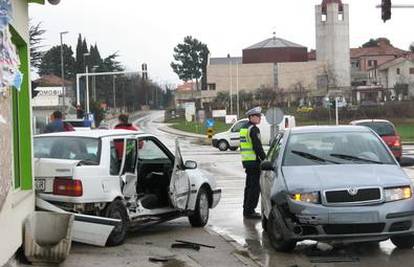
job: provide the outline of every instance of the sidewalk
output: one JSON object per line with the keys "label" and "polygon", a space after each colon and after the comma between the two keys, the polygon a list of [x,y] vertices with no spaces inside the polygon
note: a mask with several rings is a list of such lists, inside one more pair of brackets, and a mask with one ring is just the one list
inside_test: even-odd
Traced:
{"label": "sidewalk", "polygon": [[[130,233],[125,243],[121,246],[100,248],[76,243],[73,244],[69,258],[61,265],[65,267],[80,266],[86,267],[111,266],[138,266],[142,267],[165,266],[174,267],[197,266],[226,266],[230,267],[243,266],[258,266],[255,262],[246,256],[246,251],[235,247],[231,241],[225,239],[208,228],[192,228],[189,224],[185,218],[150,227],[140,231]],[[208,245],[215,246],[215,248],[209,248],[203,247],[198,251],[191,249],[185,249],[171,248],[171,244],[175,243],[175,240],[180,240],[191,241]],[[164,262],[152,262],[149,258],[154,258],[160,260],[167,260]]]}

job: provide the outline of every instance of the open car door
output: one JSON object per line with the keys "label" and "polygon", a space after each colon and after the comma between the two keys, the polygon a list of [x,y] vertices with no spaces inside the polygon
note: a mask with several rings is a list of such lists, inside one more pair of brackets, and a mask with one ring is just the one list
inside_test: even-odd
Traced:
{"label": "open car door", "polygon": [[179,145],[178,138],[175,141],[175,157],[174,166],[171,179],[170,186],[170,198],[172,203],[174,207],[180,210],[187,210],[191,191],[190,180],[187,173],[186,173]]}

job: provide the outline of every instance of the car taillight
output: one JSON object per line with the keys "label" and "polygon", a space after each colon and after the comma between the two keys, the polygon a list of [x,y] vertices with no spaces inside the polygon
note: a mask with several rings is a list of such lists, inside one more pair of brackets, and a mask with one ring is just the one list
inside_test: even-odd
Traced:
{"label": "car taillight", "polygon": [[53,194],[58,195],[69,196],[78,197],[82,196],[83,192],[82,183],[80,180],[76,180],[65,178],[55,177],[53,187]]}
{"label": "car taillight", "polygon": [[394,141],[393,146],[394,147],[400,147],[401,146],[400,139],[398,136],[397,139]]}

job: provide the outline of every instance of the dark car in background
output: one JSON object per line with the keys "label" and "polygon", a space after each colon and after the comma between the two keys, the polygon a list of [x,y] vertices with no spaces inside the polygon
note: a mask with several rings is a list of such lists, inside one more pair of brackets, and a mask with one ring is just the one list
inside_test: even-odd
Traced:
{"label": "dark car in background", "polygon": [[402,155],[402,146],[400,137],[393,123],[387,120],[377,119],[371,119],[369,120],[357,120],[350,123],[351,125],[364,126],[368,127],[375,131],[384,141],[388,145],[396,159],[400,162]]}

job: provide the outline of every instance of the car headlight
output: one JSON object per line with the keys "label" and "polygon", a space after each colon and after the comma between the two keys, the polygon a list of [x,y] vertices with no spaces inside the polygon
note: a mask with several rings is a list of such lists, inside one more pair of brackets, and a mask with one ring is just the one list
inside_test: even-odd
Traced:
{"label": "car headlight", "polygon": [[386,188],[384,190],[385,201],[388,202],[392,201],[396,201],[406,199],[408,199],[412,197],[412,191],[410,186],[403,186],[405,187]]}
{"label": "car headlight", "polygon": [[319,192],[311,192],[309,193],[295,193],[291,195],[291,200],[292,198],[295,202],[296,201],[311,203],[320,203],[320,196]]}

